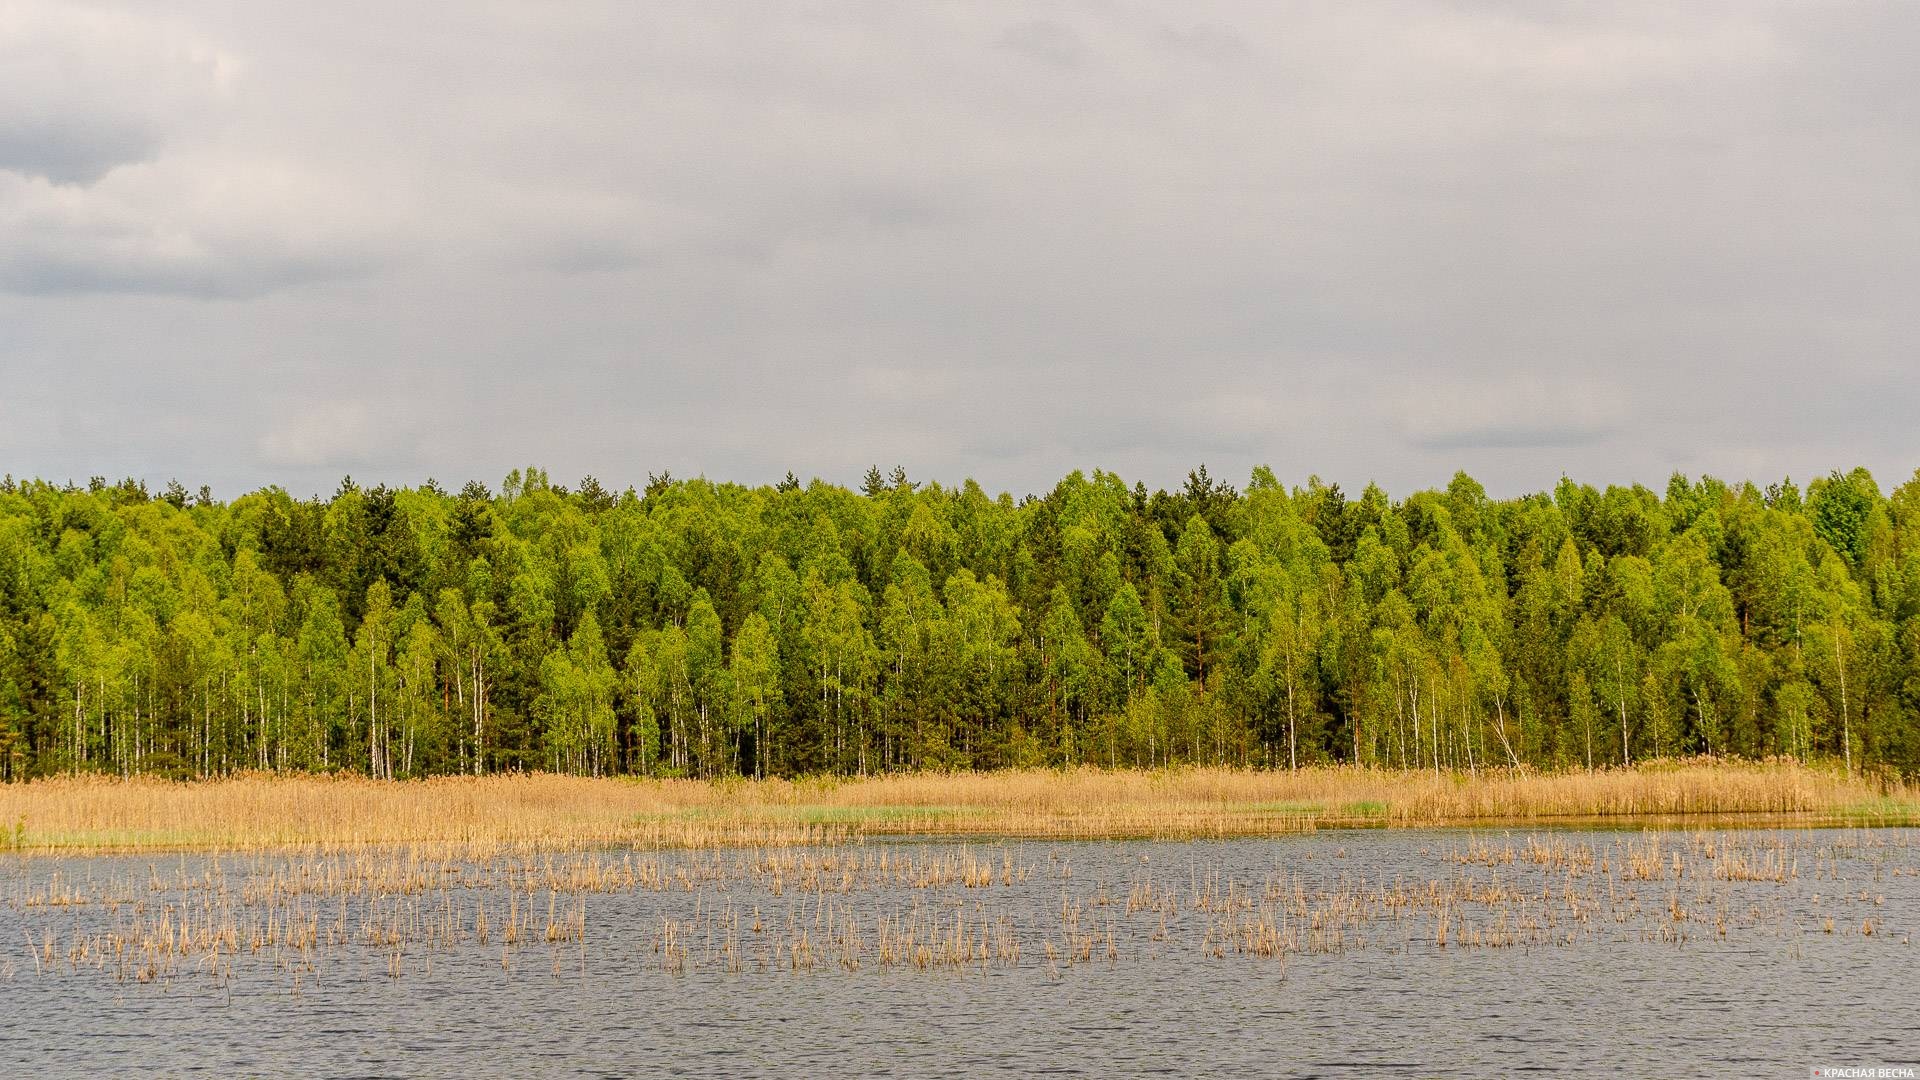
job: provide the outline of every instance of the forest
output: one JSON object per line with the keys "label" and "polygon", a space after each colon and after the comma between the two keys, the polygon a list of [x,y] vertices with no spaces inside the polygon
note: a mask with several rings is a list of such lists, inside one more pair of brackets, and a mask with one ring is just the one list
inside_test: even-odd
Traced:
{"label": "forest", "polygon": [[223,502],[179,484],[0,482],[0,772],[8,781],[70,772],[199,778],[252,770],[350,772],[385,778],[526,771],[665,776],[784,776],[1061,765],[1296,768],[1324,762],[1425,770],[1596,768],[1692,755],[1827,761],[1851,771],[1920,772],[1920,475],[1885,496],[1866,469],[1765,486],[1675,475],[1664,490],[1560,482],[1552,492],[1495,500],[1469,475],[1398,500],[1371,484],[1355,498],[1316,477],[1291,489],[1260,467],[1241,491],[1197,468],[1175,492],[1074,471],[1045,495],[1020,499],[870,470],[858,491],[818,480],[754,487],[661,475],[617,494],[590,477],[568,489],[536,466],[488,486],[365,488],[345,479],[331,498],[297,499],[275,486]]}

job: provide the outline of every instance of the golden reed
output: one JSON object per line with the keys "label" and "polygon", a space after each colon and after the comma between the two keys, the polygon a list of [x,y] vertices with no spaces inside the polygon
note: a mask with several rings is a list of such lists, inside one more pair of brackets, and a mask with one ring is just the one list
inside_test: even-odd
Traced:
{"label": "golden reed", "polygon": [[22,850],[240,849],[433,842],[701,847],[829,842],[885,833],[1080,838],[1258,835],[1349,825],[1407,826],[1540,821],[1645,821],[1722,815],[1796,822],[1908,823],[1920,819],[1920,792],[1907,783],[1784,762],[1694,761],[1595,771],[1443,773],[1328,767],[1291,772],[1188,768],[1149,771],[1043,770],[752,781],[593,779],[542,773],[383,782],[356,777],[250,774],[200,783],[70,776],[0,786],[1,847]]}

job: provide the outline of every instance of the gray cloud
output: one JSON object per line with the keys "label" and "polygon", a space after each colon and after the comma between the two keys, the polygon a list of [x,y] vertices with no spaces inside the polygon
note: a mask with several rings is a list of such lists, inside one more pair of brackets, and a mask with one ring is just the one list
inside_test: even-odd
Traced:
{"label": "gray cloud", "polygon": [[233,74],[234,61],[181,27],[126,12],[86,9],[77,6],[27,3],[0,15],[0,165],[0,169],[64,184],[92,184],[117,166],[153,160],[170,133],[204,120],[223,95]]}
{"label": "gray cloud", "polygon": [[1077,67],[1084,57],[1086,49],[1080,37],[1069,27],[1051,20],[1027,20],[1008,27],[996,38],[996,44],[1048,65],[1061,68]]}
{"label": "gray cloud", "polygon": [[1891,485],[1920,464],[1912,295],[1920,280],[1918,12],[1897,2],[1819,11],[1792,4],[1031,6],[572,4],[531,15],[509,4],[415,13],[369,4],[171,5],[16,3],[0,20],[0,442],[15,473],[176,475],[229,492],[267,482],[329,492],[336,480],[489,479],[530,461],[623,484],[664,468],[757,482],[793,471],[852,481],[871,462],[1023,492],[1096,464],[1164,485],[1198,462],[1240,479],[1253,464],[1406,491],[1468,468],[1499,492],[1548,487],[1559,477],[1659,483],[1674,468],[1767,478],[1865,462]]}
{"label": "gray cloud", "polygon": [[148,160],[159,146],[156,134],[141,124],[117,117],[51,118],[17,114],[0,120],[0,168],[65,184],[93,183],[116,165]]}
{"label": "gray cloud", "polygon": [[205,164],[170,161],[124,166],[89,186],[61,185],[43,179],[0,176],[0,288],[28,295],[87,293],[156,293],[201,298],[253,297],[305,282],[358,272],[373,256],[352,226],[335,232],[327,202],[339,198],[309,177],[272,162],[220,162],[210,168],[233,171],[230,180],[206,186]]}
{"label": "gray cloud", "polygon": [[1492,424],[1473,429],[1458,430],[1440,434],[1419,436],[1409,441],[1421,450],[1439,451],[1488,450],[1538,450],[1589,446],[1604,440],[1611,432],[1607,430],[1576,427],[1538,426],[1520,423],[1516,424]]}

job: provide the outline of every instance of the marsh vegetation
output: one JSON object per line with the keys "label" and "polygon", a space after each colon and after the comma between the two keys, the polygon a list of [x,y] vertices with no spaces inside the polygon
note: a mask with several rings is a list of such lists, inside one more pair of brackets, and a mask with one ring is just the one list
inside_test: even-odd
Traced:
{"label": "marsh vegetation", "polygon": [[1747,764],[1695,761],[1591,772],[1539,773],[1504,770],[1451,773],[1322,767],[1288,771],[1188,768],[1147,771],[1080,769],[752,781],[597,779],[551,774],[376,781],[354,776],[248,775],[203,783],[73,776],[0,786],[0,821],[11,823],[0,846],[20,850],[256,849],[278,846],[459,842],[696,847],[806,843],[888,835],[960,835],[1045,838],[1182,838],[1280,834],[1336,827],[1561,822],[1645,823],[1906,824],[1920,816],[1915,789],[1892,777],[1869,778],[1785,762]]}
{"label": "marsh vegetation", "polygon": [[[851,1010],[832,1022],[865,1030],[863,1002],[949,999],[997,1023],[1029,1012],[1054,1025],[1090,993],[1117,1010],[1166,994],[1232,1011],[1259,1000],[1287,1001],[1294,1025],[1245,1035],[1296,1051],[1302,1031],[1339,1043],[1355,1040],[1331,995],[1358,975],[1422,985],[1444,975],[1451,995],[1510,1001],[1531,979],[1577,986],[1604,972],[1685,982],[1718,1001],[1720,984],[1743,986],[1747,1045],[1789,1046],[1821,1013],[1767,1014],[1767,1002],[1795,984],[1817,1004],[1837,968],[1869,996],[1837,1045],[1871,1045],[1873,1018],[1911,998],[1873,999],[1871,986],[1905,987],[1920,904],[1920,845],[1913,830],[1403,830],[1328,831],[1259,840],[1102,842],[861,839],[660,850],[486,841],[133,855],[13,854],[0,859],[0,917],[13,944],[0,959],[0,997],[27,1019],[61,1003],[91,1002],[92,1024],[140,1028],[191,1007],[216,1017],[272,1014],[283,1030],[302,1028],[299,1018],[409,1014],[467,1033],[541,1002],[600,1016],[608,1001],[628,1003],[623,1027],[647,1033],[642,1054],[672,1054],[681,1022],[750,1001],[819,1024],[815,1010]],[[494,1047],[509,1058],[576,1041],[613,1054],[602,1038],[537,1025]],[[456,1072],[475,1061],[470,1049],[378,1059],[416,1071]],[[1429,1019],[1489,1031],[1488,1016],[1435,1000]],[[1687,1045],[1671,1036],[1644,1052],[1695,1062],[1720,1044]],[[938,1033],[952,1020],[925,1010],[894,1019]],[[485,1016],[447,1014],[443,999],[485,1004]],[[1362,1013],[1384,1000],[1370,991],[1343,1006]],[[1119,1034],[1116,1046],[1151,1058],[1157,1051]],[[1524,1060],[1552,1064],[1560,1051],[1531,1047]],[[1175,1045],[1199,1036],[1145,1023]],[[1484,1045],[1450,1061],[1496,1062]],[[1507,1023],[1524,1029],[1529,1008],[1511,1003]],[[1298,1059],[1274,1057],[1267,1071],[1294,1071]],[[979,1050],[980,1031],[953,1044]],[[689,1071],[726,1071],[720,1060]]]}

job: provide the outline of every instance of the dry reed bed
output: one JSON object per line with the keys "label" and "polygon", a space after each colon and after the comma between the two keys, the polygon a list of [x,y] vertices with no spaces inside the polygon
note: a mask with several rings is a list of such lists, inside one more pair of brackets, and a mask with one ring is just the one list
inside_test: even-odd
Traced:
{"label": "dry reed bed", "polygon": [[[591,953],[637,956],[663,974],[879,969],[956,970],[1040,966],[1054,979],[1078,965],[1150,959],[1171,950],[1271,960],[1352,950],[1553,948],[1634,941],[1677,944],[1765,933],[1793,948],[1803,936],[1845,933],[1896,941],[1881,912],[1886,877],[1920,873],[1911,834],[1649,833],[1593,839],[1560,834],[1473,838],[1420,853],[1429,868],[1414,876],[1374,874],[1364,865],[1312,868],[1303,862],[1246,878],[1190,867],[1184,875],[1123,863],[1124,876],[1090,881],[1059,857],[1038,864],[1015,848],[865,845],[668,852],[541,852],[510,845],[428,846],[118,861],[99,874],[87,863],[16,863],[3,904],[19,921],[28,965],[0,960],[0,977],[105,975],[120,983],[168,983],[193,976],[231,988],[235,970],[276,972],[298,986],[331,960],[398,978],[492,949],[506,974],[529,962],[586,968]],[[622,915],[596,925],[591,910],[628,896]]]}
{"label": "dry reed bed", "polygon": [[1484,771],[1476,775],[1335,768],[1266,772],[1217,769],[1028,771],[892,775],[853,779],[726,781],[594,779],[544,774],[392,782],[343,777],[253,775],[195,783],[76,776],[0,786],[0,846],[21,850],[242,849],[433,842],[696,847],[822,843],[882,834],[991,835],[1088,839],[1128,837],[1168,838],[1275,834],[1342,825],[1434,825],[1581,819],[1608,820],[1737,815],[1892,823],[1920,820],[1914,787],[1786,763],[1695,762],[1566,774]]}

